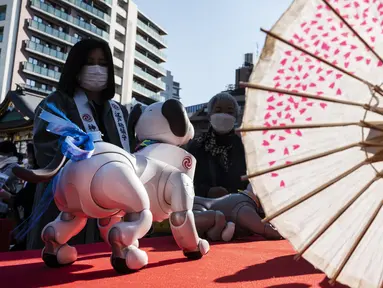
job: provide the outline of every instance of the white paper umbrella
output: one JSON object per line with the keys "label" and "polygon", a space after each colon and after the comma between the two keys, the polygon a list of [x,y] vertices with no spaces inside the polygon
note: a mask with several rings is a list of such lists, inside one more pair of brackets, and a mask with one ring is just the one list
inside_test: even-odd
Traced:
{"label": "white paper umbrella", "polygon": [[250,83],[241,83],[247,89],[245,113],[241,130],[246,153],[248,177],[261,201],[267,216],[266,221],[270,221],[304,258],[326,274],[331,279],[353,287],[383,287],[383,161],[383,92],[380,87],[383,81],[383,61],[379,55],[383,55],[383,1],[371,0],[296,0],[270,31],[265,31],[268,35],[262,54],[251,76]]}

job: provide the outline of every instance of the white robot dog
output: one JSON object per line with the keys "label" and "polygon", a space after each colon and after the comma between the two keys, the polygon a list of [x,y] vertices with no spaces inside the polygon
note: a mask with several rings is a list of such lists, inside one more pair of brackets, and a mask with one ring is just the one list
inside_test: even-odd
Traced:
{"label": "white robot dog", "polygon": [[[153,221],[161,221],[169,218],[173,236],[186,257],[190,259],[198,259],[209,252],[209,243],[198,236],[196,229],[192,210],[194,197],[193,180],[196,161],[193,156],[178,147],[187,143],[194,135],[194,130],[181,103],[175,100],[169,100],[163,103],[156,103],[147,107],[134,124],[138,140],[149,140],[158,142],[142,149],[133,155],[114,145],[99,140],[95,141],[95,151],[91,158],[75,162],[67,159],[60,154],[46,168],[38,170],[29,170],[16,167],[14,173],[22,179],[32,182],[42,182],[51,180],[56,175],[54,201],[61,212],[56,220],[46,225],[42,232],[42,238],[46,245],[41,256],[48,267],[68,266],[77,260],[77,250],[66,243],[84,228],[88,218],[97,218],[101,236],[112,247],[111,263],[116,271],[124,274],[138,270],[148,264],[147,253],[139,249],[138,239],[142,238],[150,229]],[[121,221],[125,215],[126,222]]]}

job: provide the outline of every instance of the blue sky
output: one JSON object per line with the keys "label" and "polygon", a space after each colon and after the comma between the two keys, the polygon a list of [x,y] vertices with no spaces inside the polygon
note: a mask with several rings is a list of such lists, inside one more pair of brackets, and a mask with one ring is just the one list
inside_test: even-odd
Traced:
{"label": "blue sky", "polygon": [[270,29],[292,2],[291,0],[195,0],[191,1],[183,0],[134,0],[140,10],[168,32],[167,40],[168,44],[167,54],[168,58],[165,68],[171,71],[175,78],[181,85],[181,100],[185,106],[206,102],[217,93],[225,89],[226,85],[235,83],[235,69],[242,65],[244,53],[256,53],[258,44],[260,54],[265,38],[263,33],[259,31],[260,27]]}

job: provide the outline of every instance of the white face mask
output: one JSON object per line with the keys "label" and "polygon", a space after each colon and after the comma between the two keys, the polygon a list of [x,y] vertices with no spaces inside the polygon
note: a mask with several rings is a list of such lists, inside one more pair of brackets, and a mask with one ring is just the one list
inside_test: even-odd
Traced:
{"label": "white face mask", "polygon": [[79,85],[83,88],[90,91],[94,92],[98,92],[101,91],[107,87],[108,75],[108,68],[106,67],[101,66],[97,65],[87,65],[83,67],[81,72],[79,76]]}
{"label": "white face mask", "polygon": [[215,131],[221,134],[225,134],[228,133],[233,130],[236,119],[234,116],[224,113],[217,113],[210,116],[210,122],[212,126]]}

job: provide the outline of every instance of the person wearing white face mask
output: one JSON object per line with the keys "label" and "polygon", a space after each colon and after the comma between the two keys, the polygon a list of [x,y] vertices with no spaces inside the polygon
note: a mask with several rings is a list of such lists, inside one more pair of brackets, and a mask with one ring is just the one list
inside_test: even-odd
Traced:
{"label": "person wearing white face mask", "polygon": [[[60,78],[57,90],[42,101],[36,110],[34,122],[34,133],[33,140],[36,159],[39,167],[46,167],[53,159],[59,148],[59,137],[46,131],[47,122],[39,118],[41,109],[56,114],[50,107],[55,106],[73,122],[86,132],[100,131],[103,135],[103,140],[130,151],[130,146],[127,128],[128,112],[124,106],[112,100],[115,95],[114,66],[112,53],[107,42],[94,39],[86,39],[75,44],[70,50]],[[32,228],[28,236],[27,249],[41,249],[44,245],[40,235],[44,226],[55,219],[60,213],[53,202],[49,208],[40,219],[38,225]],[[82,244],[100,241],[96,220],[89,220],[86,227],[77,236],[73,238],[71,244]],[[48,184],[38,184],[34,201],[34,208],[38,205],[42,196]]]}
{"label": "person wearing white face mask", "polygon": [[189,143],[187,150],[196,158],[197,162],[194,180],[195,188],[195,192],[197,196],[212,198],[217,198],[230,193],[236,193],[240,190],[244,190],[248,186],[248,181],[241,181],[240,177],[246,174],[246,168],[244,148],[241,139],[234,131],[235,124],[239,113],[239,107],[235,98],[228,93],[219,93],[210,100],[208,104],[208,114],[210,122],[210,127],[208,131]]}

